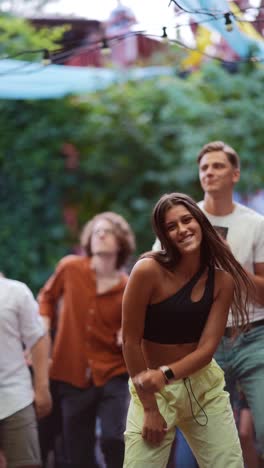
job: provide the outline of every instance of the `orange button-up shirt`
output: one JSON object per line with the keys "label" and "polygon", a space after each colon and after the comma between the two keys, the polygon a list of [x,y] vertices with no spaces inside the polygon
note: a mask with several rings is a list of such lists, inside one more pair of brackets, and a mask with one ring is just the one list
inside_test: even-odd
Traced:
{"label": "orange button-up shirt", "polygon": [[83,388],[88,386],[91,379],[96,386],[104,385],[111,377],[127,372],[121,349],[117,344],[117,333],[121,326],[121,315],[122,297],[127,281],[127,275],[122,273],[120,283],[101,295],[97,293],[95,272],[91,268],[91,258],[70,255],[60,261],[54,273],[39,293],[40,313],[50,319],[52,325],[58,319],[52,353],[52,362],[50,372],[50,378],[57,380],[67,382],[75,386]]}

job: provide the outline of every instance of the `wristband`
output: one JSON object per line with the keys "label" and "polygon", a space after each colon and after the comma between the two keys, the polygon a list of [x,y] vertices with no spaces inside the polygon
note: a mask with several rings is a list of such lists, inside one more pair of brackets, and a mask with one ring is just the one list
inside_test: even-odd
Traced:
{"label": "wristband", "polygon": [[164,376],[166,384],[168,384],[175,380],[176,379],[174,374],[172,370],[172,369],[167,366],[160,366],[159,368],[162,372]]}

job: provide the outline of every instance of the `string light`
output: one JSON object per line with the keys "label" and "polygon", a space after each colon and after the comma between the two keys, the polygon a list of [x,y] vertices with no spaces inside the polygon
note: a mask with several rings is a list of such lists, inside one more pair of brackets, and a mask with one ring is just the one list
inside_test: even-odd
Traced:
{"label": "string light", "polygon": [[[263,19],[248,20],[238,17],[230,12],[225,13],[220,10],[197,10],[188,10],[189,13],[200,13],[207,14],[212,17],[199,21],[193,21],[193,24],[198,26],[220,19],[224,16],[225,20],[229,26],[233,24],[231,18],[231,16],[240,23],[248,23],[252,24],[257,23],[264,23]],[[87,53],[87,46],[72,47],[65,50],[63,46],[55,50],[52,50],[52,61],[57,62],[57,57],[61,58],[69,56],[73,53],[82,52]],[[19,56],[30,54],[36,54],[40,52],[44,53],[44,49],[33,49],[31,50],[24,50],[14,54],[6,54],[0,56],[0,60],[13,59]],[[89,46],[95,46],[91,50],[103,49],[107,51],[109,48],[106,38],[102,38],[104,39],[89,42]],[[251,10],[256,11],[263,11],[264,6],[260,6],[258,7],[249,7],[239,10],[242,12],[247,12]],[[63,44],[79,44],[79,39],[74,40],[63,38]],[[146,31],[139,31],[131,33],[128,35],[135,35],[139,34],[149,36]],[[161,38],[165,40],[167,34],[166,27],[162,27],[163,34],[162,32]],[[170,3],[177,4],[183,14],[186,10],[173,0],[170,0]],[[180,24],[176,26],[177,29],[189,26],[189,22],[185,24]],[[125,33],[124,35],[116,37],[117,40],[121,40],[129,36]],[[51,60],[50,56],[44,58],[47,60]],[[228,18],[226,21],[226,15]],[[184,47],[184,44],[180,45]],[[48,56],[48,51],[46,53]]]}
{"label": "string light", "polygon": [[198,14],[211,16],[215,18],[220,14],[222,13],[221,10],[217,9],[207,9],[201,8],[203,9],[197,9],[189,10],[185,8],[181,5],[175,0],[170,0],[169,7],[171,3],[173,3],[182,11],[191,14]]}
{"label": "string light", "polygon": [[227,12],[224,14],[225,22],[225,27],[228,32],[231,32],[233,29],[233,23],[231,17],[232,12],[231,14],[231,12]]}
{"label": "string light", "polygon": [[168,43],[167,27],[165,26],[163,26],[162,29],[163,32],[162,33],[161,38],[163,42]]}
{"label": "string light", "polygon": [[110,54],[111,53],[111,49],[109,47],[107,39],[104,36],[102,39],[101,51],[104,56],[105,54],[105,56]]}
{"label": "string light", "polygon": [[51,64],[51,60],[50,53],[48,49],[44,49],[43,52],[42,64],[45,66],[49,65]]}
{"label": "string light", "polygon": [[[109,54],[111,51],[107,39],[104,37],[99,40],[93,41],[89,43],[89,50],[86,44],[78,47],[73,47],[65,50],[63,46],[50,52],[48,49],[38,49],[26,50],[10,55],[4,55],[0,56],[0,60],[13,59],[19,56],[30,54],[36,54],[41,52],[43,54],[42,65],[49,65],[51,62],[56,63],[63,63],[74,54],[86,54],[90,51],[100,50],[104,54]],[[236,64],[241,63],[255,62],[262,63],[263,59],[256,56],[238,59],[233,61],[223,59],[223,58],[211,55],[197,48],[192,48],[178,40],[173,40],[168,38],[167,27],[163,26],[161,36],[156,36],[149,34],[145,31],[131,32],[111,39],[111,45],[113,41],[121,41],[127,37],[133,35],[142,35],[150,37],[156,37],[170,44],[176,44],[188,50],[195,51],[206,57],[217,60],[222,63]],[[210,18],[193,23],[197,25],[204,24],[224,17],[226,29],[230,32],[233,28],[232,18],[241,23],[245,22],[250,23],[258,22],[263,22],[263,20],[256,20],[251,21],[238,18],[230,11],[225,13],[219,10],[212,10],[207,12]],[[14,72],[21,73],[34,73],[34,70],[30,71],[23,71],[32,62],[22,63],[21,66],[16,67],[4,72],[0,72],[0,76],[7,75]],[[79,43],[79,40],[66,40],[63,42]],[[189,24],[180,24],[176,27],[177,29],[189,25]],[[260,11],[264,7],[253,8]],[[249,11],[250,7],[240,11]],[[170,1],[180,6],[174,0]],[[197,10],[193,10],[193,13],[197,13]],[[205,9],[202,14],[206,14]]]}

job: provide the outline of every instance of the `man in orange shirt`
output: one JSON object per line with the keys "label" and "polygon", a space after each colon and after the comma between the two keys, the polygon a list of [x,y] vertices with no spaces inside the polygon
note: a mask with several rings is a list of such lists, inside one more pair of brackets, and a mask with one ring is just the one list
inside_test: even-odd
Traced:
{"label": "man in orange shirt", "polygon": [[64,465],[70,468],[93,468],[98,467],[95,456],[95,430],[97,416],[101,423],[101,444],[107,468],[118,468],[123,466],[124,446],[123,437],[128,401],[127,372],[123,357],[119,335],[121,324],[121,306],[123,293],[127,282],[127,276],[122,270],[135,246],[133,233],[125,220],[114,212],[105,212],[96,216],[85,225],[81,237],[81,244],[85,251],[85,256],[67,256],[60,261],[54,273],[39,293],[40,311],[50,329],[54,328],[56,320],[56,331],[51,358],[50,377],[59,399],[62,418],[62,431],[64,455],[66,459]]}

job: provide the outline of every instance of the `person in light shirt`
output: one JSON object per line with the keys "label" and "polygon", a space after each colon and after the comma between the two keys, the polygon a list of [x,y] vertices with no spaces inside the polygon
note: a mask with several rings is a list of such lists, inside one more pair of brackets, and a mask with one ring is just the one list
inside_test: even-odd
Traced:
{"label": "person in light shirt", "polygon": [[[37,418],[42,418],[50,412],[52,404],[49,390],[48,369],[48,340],[43,321],[39,314],[38,305],[29,289],[24,283],[6,278],[1,274],[0,279],[0,435],[1,439],[0,443],[1,451],[0,466],[4,467],[6,462],[8,468],[39,468],[41,464],[37,425]],[[25,348],[31,352],[33,380],[25,359],[24,352]]]}
{"label": "person in light shirt", "polygon": [[[240,178],[240,160],[236,151],[225,143],[221,141],[212,141],[203,146],[198,155],[199,175],[202,188],[204,192],[204,198],[198,205],[214,227],[224,239],[235,257],[247,272],[248,276],[254,283],[257,293],[257,302],[251,304],[249,320],[251,325],[250,329],[235,339],[232,338],[232,321],[230,316],[225,331],[225,335],[222,339],[215,356],[218,363],[225,371],[227,388],[231,395],[232,403],[235,386],[238,382],[245,397],[253,418],[259,452],[262,460],[264,456],[264,408],[263,404],[264,384],[264,217],[253,210],[234,201],[234,189]],[[254,458],[254,446],[252,442],[251,447],[251,459]],[[253,461],[250,466],[255,466]]]}

